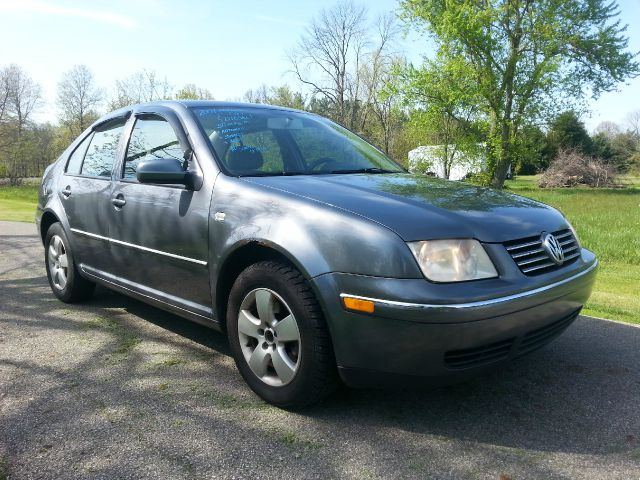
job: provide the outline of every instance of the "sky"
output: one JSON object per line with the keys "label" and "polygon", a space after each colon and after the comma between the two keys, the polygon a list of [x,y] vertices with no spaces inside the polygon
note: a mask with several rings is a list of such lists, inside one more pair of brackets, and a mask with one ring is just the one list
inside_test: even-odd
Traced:
{"label": "sky", "polygon": [[[17,62],[43,89],[46,103],[39,113],[39,119],[54,121],[56,116],[55,98],[57,85],[63,73],[76,64],[85,64],[92,70],[98,84],[108,91],[112,90],[116,81],[143,69],[152,70],[178,88],[190,82],[210,90],[217,100],[239,99],[245,91],[263,84],[276,85],[287,83],[293,88],[302,88],[289,70],[286,52],[294,46],[304,32],[305,26],[317,12],[332,5],[328,0],[181,0],[102,0],[82,1],[60,0],[0,0],[0,17],[2,21],[0,32],[0,66]],[[583,117],[590,131],[599,123],[606,120],[622,123],[629,112],[640,108],[640,77],[612,92],[603,94],[599,100],[591,103],[591,115]],[[630,51],[640,52],[640,0],[619,0],[623,23],[629,23]],[[415,64],[420,63],[421,56],[431,54],[429,42],[422,36],[412,34],[401,39],[397,47]],[[370,0],[365,2],[372,18],[379,14],[398,9],[398,0]]]}

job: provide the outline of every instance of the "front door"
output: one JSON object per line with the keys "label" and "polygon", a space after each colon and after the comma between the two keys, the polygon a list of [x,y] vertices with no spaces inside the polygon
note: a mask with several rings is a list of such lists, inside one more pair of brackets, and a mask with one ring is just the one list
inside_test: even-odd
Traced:
{"label": "front door", "polygon": [[172,125],[162,116],[155,114],[145,114],[136,116],[122,165],[116,175],[112,196],[115,203],[111,212],[111,246],[113,253],[113,270],[123,284],[159,300],[168,302],[207,317],[211,316],[211,299],[208,269],[208,229],[210,190],[204,188],[197,191],[187,189],[182,186],[145,184],[137,183],[136,168],[139,162],[148,159],[183,159],[186,146],[181,144]]}

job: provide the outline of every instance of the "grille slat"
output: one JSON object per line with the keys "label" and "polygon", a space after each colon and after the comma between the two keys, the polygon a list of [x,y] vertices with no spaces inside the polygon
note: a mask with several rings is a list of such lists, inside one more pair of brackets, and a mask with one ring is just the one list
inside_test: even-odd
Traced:
{"label": "grille slat", "polygon": [[569,315],[551,324],[536,330],[530,332],[525,335],[517,348],[516,356],[520,356],[529,353],[545,345],[554,338],[562,333],[577,317],[580,310],[577,310]]}
{"label": "grille slat", "polygon": [[509,339],[480,347],[468,349],[447,352],[444,358],[445,364],[450,368],[465,368],[482,365],[499,361],[508,358],[515,339],[511,338]]}
{"label": "grille slat", "polygon": [[555,266],[555,263],[548,261],[547,263],[538,266],[520,269],[525,273],[528,273],[536,271],[543,269],[546,269]]}
{"label": "grille slat", "polygon": [[541,248],[521,253],[513,254],[511,255],[514,259],[532,255],[543,252],[545,251]]}
{"label": "grille slat", "polygon": [[541,256],[535,257],[531,259],[527,259],[523,261],[518,261],[518,265],[521,266],[527,265],[538,262],[543,261],[549,262],[549,257],[546,255],[543,256]]}
{"label": "grille slat", "polygon": [[539,240],[533,241],[526,243],[509,247],[507,247],[507,250],[511,251],[514,250],[524,248],[529,246],[540,245],[541,242]]}
{"label": "grille slat", "polygon": [[551,233],[555,236],[563,250],[565,258],[562,265],[557,265],[549,256],[542,246],[542,240],[541,236],[535,237],[527,237],[517,240],[506,242],[504,245],[510,255],[523,273],[530,275],[536,275],[555,270],[577,259],[580,255],[580,250],[579,245],[570,229],[566,229]]}
{"label": "grille slat", "polygon": [[578,316],[580,308],[556,321],[542,327],[508,339],[482,346],[460,350],[445,352],[444,357],[444,364],[451,369],[465,369],[479,367],[504,360],[513,357],[519,357],[538,349],[550,342],[564,331]]}

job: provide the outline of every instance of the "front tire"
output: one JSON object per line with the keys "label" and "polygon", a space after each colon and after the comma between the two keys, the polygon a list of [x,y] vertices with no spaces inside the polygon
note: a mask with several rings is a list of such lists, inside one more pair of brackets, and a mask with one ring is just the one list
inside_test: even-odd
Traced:
{"label": "front tire", "polygon": [[227,312],[227,330],[230,346],[237,366],[244,379],[254,392],[268,402],[277,406],[293,408],[305,406],[320,401],[333,391],[337,384],[337,373],[330,336],[320,308],[315,296],[303,276],[291,266],[273,261],[263,261],[250,266],[239,275],[231,289]]}
{"label": "front tire", "polygon": [[66,303],[73,303],[88,299],[92,296],[95,288],[95,284],[80,276],[77,269],[67,236],[59,221],[50,226],[45,237],[45,262],[48,280],[52,291],[57,298]]}

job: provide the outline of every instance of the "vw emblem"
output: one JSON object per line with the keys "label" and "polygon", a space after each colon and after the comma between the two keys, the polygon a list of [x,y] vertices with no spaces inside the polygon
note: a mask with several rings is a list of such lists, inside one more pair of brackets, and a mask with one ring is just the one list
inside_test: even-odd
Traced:
{"label": "vw emblem", "polygon": [[564,262],[564,254],[563,249],[560,243],[555,236],[549,233],[543,233],[541,238],[542,242],[542,247],[547,253],[551,260],[558,265],[562,265]]}

